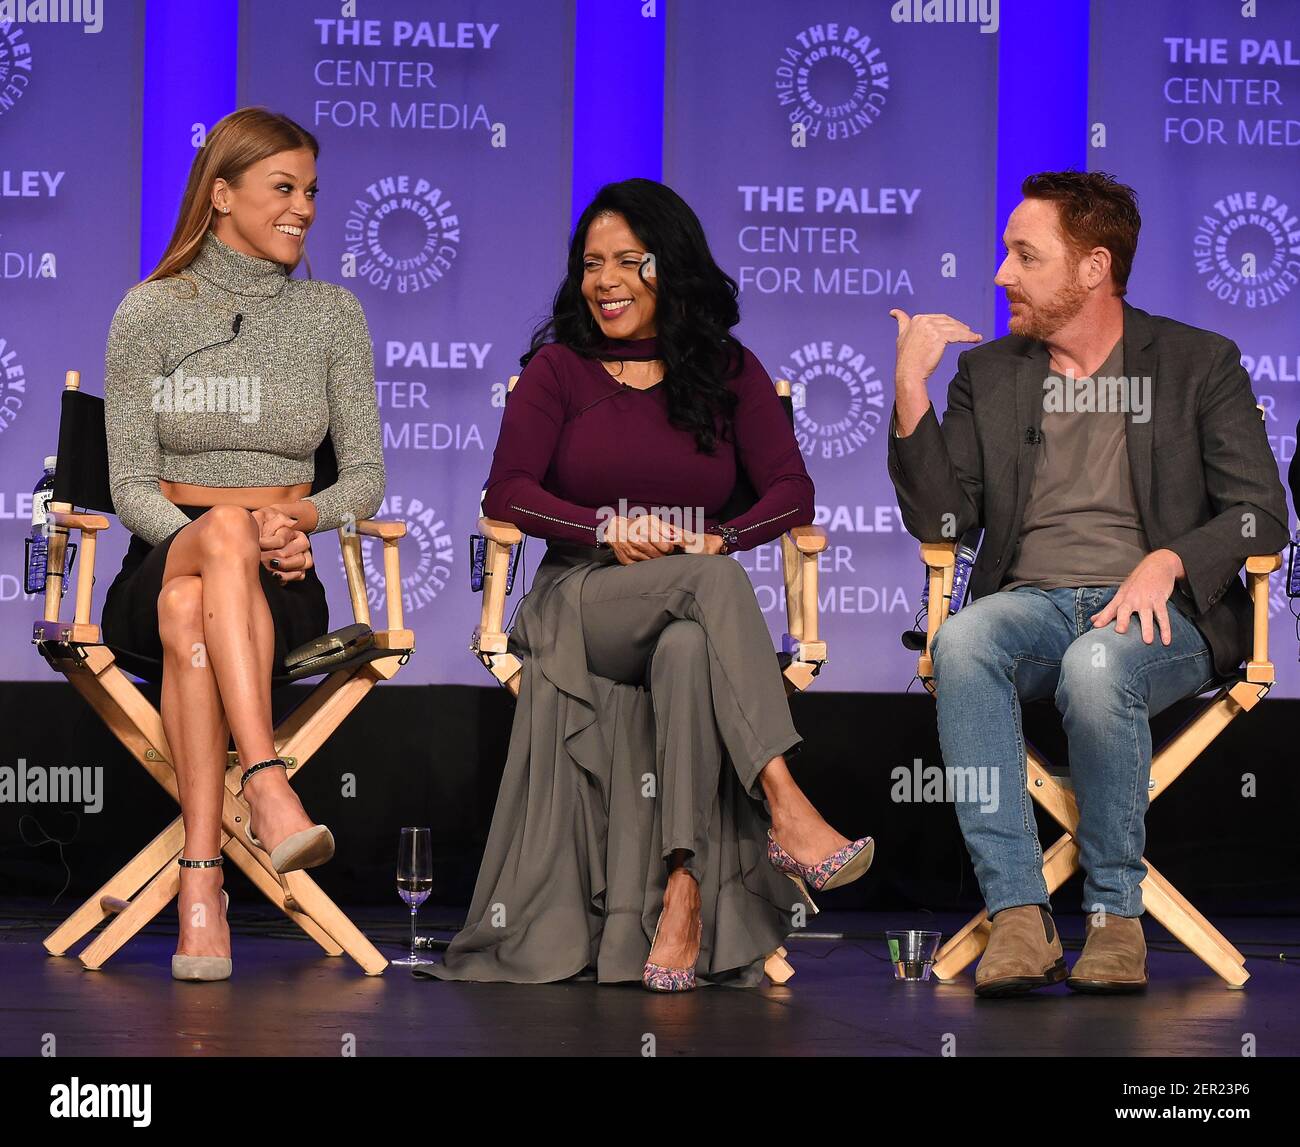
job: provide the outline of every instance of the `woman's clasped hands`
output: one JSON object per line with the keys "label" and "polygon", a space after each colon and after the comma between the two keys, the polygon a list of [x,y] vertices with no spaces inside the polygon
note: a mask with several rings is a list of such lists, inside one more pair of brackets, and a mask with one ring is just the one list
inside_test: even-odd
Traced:
{"label": "woman's clasped hands", "polygon": [[627,565],[637,561],[647,560],[678,552],[719,554],[724,540],[718,535],[688,530],[675,523],[651,514],[642,514],[633,517],[613,516],[605,522],[600,532],[601,539],[613,551],[620,564]]}
{"label": "woman's clasped hands", "polygon": [[281,584],[305,579],[305,571],[313,567],[314,563],[308,535],[297,527],[298,519],[279,506],[273,505],[252,511],[252,516],[259,527],[260,561]]}

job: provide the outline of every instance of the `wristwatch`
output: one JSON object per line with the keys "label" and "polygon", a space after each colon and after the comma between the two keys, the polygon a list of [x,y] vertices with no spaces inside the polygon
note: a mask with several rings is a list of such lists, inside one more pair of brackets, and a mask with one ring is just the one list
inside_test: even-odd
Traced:
{"label": "wristwatch", "polygon": [[735,551],[738,546],[738,531],[732,527],[721,524],[717,524],[708,528],[705,532],[718,535],[723,538],[723,545],[720,553],[726,555]]}

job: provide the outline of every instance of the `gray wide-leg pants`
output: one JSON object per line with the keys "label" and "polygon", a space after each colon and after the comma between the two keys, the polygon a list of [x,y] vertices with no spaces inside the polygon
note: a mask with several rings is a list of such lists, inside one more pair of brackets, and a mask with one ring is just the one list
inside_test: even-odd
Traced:
{"label": "gray wide-leg pants", "polygon": [[760,772],[772,758],[799,746],[770,634],[745,571],[732,558],[699,554],[670,555],[621,566],[610,551],[551,543],[511,629],[509,649],[522,659],[521,681],[509,752],[466,924],[428,976],[444,980],[540,983],[593,975],[601,983],[639,982],[660,914],[668,872],[664,860],[679,848],[689,850],[688,866],[700,885],[703,932],[698,972],[702,982],[753,986],[762,982],[764,959],[800,925],[806,905],[794,886],[768,862]]}
{"label": "gray wide-leg pants", "polygon": [[791,720],[784,684],[768,628],[744,568],[725,556],[686,553],[597,569],[586,578],[582,594],[583,635],[590,672],[620,682],[648,687],[654,711],[663,857],[681,848],[690,852],[685,864],[697,881],[707,865],[710,816],[717,797],[723,747],[745,791],[756,800],[764,799],[759,774],[766,764],[802,741]]}

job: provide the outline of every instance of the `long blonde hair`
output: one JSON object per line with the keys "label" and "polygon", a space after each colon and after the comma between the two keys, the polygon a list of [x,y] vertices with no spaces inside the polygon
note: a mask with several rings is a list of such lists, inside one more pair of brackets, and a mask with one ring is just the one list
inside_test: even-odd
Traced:
{"label": "long blonde hair", "polygon": [[261,107],[247,107],[229,114],[216,124],[195,156],[189,175],[174,231],[158,264],[143,282],[174,277],[193,260],[217,213],[210,198],[215,181],[219,178],[236,187],[248,168],[275,154],[288,150],[309,149],[315,157],[319,155],[319,143],[312,134],[289,118]]}

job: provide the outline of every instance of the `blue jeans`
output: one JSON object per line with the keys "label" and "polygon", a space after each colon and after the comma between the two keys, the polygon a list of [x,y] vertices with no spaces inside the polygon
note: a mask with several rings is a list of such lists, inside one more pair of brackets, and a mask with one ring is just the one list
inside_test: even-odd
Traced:
{"label": "blue jeans", "polygon": [[1215,679],[1212,657],[1197,626],[1169,603],[1172,643],[1164,646],[1157,624],[1153,643],[1143,642],[1139,617],[1132,616],[1126,633],[1092,626],[1090,618],[1110,601],[1119,587],[1043,589],[1026,586],[981,597],[944,621],[933,643],[939,737],[959,821],[990,916],[1004,908],[1032,904],[1050,906],[1027,779],[1020,701],[1053,697],[1068,736],[1071,780],[1080,815],[1076,840],[1085,874],[1083,910],[1136,918],[1143,910],[1140,885],[1148,872],[1142,861],[1152,748],[1148,718],[1180,699],[1197,694]]}

